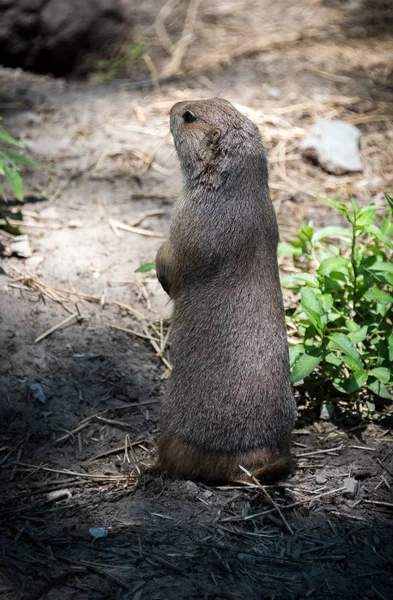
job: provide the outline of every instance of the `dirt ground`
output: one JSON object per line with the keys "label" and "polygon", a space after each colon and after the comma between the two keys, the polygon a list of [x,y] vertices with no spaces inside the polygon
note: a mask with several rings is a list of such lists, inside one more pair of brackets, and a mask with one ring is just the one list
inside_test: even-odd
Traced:
{"label": "dirt ground", "polygon": [[[172,480],[149,468],[154,465],[159,408],[167,374],[166,321],[171,308],[152,273],[135,273],[136,268],[152,259],[168,227],[171,207],[181,188],[178,166],[168,128],[168,110],[176,100],[222,95],[236,104],[259,124],[270,155],[271,189],[283,240],[290,239],[302,221],[312,219],[318,226],[332,222],[331,213],[311,196],[316,193],[346,199],[353,193],[362,202],[383,202],[383,191],[393,190],[393,68],[392,11],[373,14],[352,10],[340,11],[338,2],[271,0],[201,3],[194,27],[194,38],[183,59],[183,74],[155,89],[119,80],[104,83],[55,80],[4,69],[0,70],[0,111],[5,126],[24,143],[28,152],[39,164],[39,170],[25,172],[25,204],[10,203],[12,222],[28,235],[32,257],[7,256],[11,238],[0,229],[0,598],[6,600],[114,599],[118,600],[237,599],[258,600],[347,598],[376,600],[392,598],[393,439],[389,406],[377,422],[363,421],[359,414],[326,422],[303,410],[293,437],[293,450],[297,458],[297,473],[281,486],[262,490],[256,487],[208,487],[199,483]],[[298,144],[316,117],[340,118],[360,126],[364,173],[335,177],[302,160]],[[160,74],[169,63],[153,25],[145,34],[151,43],[151,57]],[[344,480],[350,476],[359,482],[355,496],[347,495]],[[181,11],[167,28],[176,32],[183,21]],[[31,384],[40,384],[44,397],[36,398]],[[150,2],[152,21],[162,3]]]}

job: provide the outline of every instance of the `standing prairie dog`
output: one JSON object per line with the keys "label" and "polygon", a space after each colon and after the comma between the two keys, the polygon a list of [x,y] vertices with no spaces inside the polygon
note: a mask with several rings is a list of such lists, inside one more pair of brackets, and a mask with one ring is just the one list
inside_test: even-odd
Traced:
{"label": "standing prairie dog", "polygon": [[296,416],[296,408],[291,388],[287,339],[277,260],[278,226],[269,193],[267,160],[258,128],[225,100],[216,98],[209,100],[179,102],[171,108],[170,125],[184,180],[184,192],[174,207],[169,239],[159,248],[156,260],[157,276],[164,289],[174,301],[171,343],[172,372],[162,408],[159,448],[159,466],[177,476],[213,482],[249,480],[240,465],[264,483],[273,483],[291,472],[290,438]]}

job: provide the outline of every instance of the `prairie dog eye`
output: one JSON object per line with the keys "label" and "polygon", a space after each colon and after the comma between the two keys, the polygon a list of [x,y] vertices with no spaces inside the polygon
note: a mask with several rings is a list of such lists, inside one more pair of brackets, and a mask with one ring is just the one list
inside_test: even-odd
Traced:
{"label": "prairie dog eye", "polygon": [[183,120],[187,123],[190,123],[195,121],[197,117],[196,118],[195,114],[188,110],[186,110],[182,116],[183,116]]}

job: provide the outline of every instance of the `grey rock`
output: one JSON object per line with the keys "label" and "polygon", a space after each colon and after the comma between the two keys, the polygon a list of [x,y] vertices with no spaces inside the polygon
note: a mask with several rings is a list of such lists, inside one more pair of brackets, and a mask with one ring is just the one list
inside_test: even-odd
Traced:
{"label": "grey rock", "polygon": [[319,485],[323,485],[327,482],[327,478],[324,476],[320,474],[317,474],[315,478],[316,483]]}
{"label": "grey rock", "polygon": [[180,486],[181,490],[187,494],[193,497],[195,496],[196,497],[200,492],[199,488],[194,482],[187,480],[189,481],[182,482]]}
{"label": "grey rock", "polygon": [[39,383],[32,383],[28,386],[32,397],[36,400],[41,403],[46,403],[46,399],[45,394],[42,387]]}
{"label": "grey rock", "polygon": [[49,501],[58,502],[56,501],[67,499],[72,497],[72,492],[68,489],[63,489],[54,491],[48,493],[47,497]]}
{"label": "grey rock", "polygon": [[344,479],[344,482],[345,490],[343,490],[343,496],[351,499],[355,498],[356,495],[358,490],[359,484],[359,482],[355,479],[351,477]]}
{"label": "grey rock", "polygon": [[29,244],[29,240],[28,235],[20,235],[14,237],[9,243],[5,250],[5,254],[9,256],[16,256],[20,258],[30,258],[32,255],[32,251]]}
{"label": "grey rock", "polygon": [[256,558],[250,554],[240,553],[237,556],[238,560],[248,565],[253,566],[254,566],[256,562]]}
{"label": "grey rock", "polygon": [[327,421],[328,421],[333,417],[334,413],[334,407],[332,404],[328,403],[323,403],[321,408],[320,415],[320,419]]}
{"label": "grey rock", "polygon": [[338,175],[346,173],[363,171],[363,164],[360,157],[359,150],[359,140],[361,133],[358,128],[343,121],[323,120],[319,120],[311,129],[309,135],[302,141],[302,150],[303,156],[310,158],[318,162],[323,169],[331,173]]}

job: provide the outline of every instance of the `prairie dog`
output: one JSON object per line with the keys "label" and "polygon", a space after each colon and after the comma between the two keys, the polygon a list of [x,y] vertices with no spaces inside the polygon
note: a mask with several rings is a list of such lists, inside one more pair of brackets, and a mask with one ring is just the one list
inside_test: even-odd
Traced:
{"label": "prairie dog", "polygon": [[290,438],[296,416],[296,407],[291,387],[287,339],[277,260],[278,227],[269,192],[267,159],[258,127],[225,100],[216,98],[209,100],[177,102],[171,109],[170,126],[184,179],[184,192],[174,207],[169,238],[159,249],[156,260],[157,276],[164,289],[174,301],[171,342],[172,371],[162,408],[159,447],[159,466],[177,476],[213,482],[241,481],[248,479],[239,464],[264,483],[273,483],[291,472]]}

